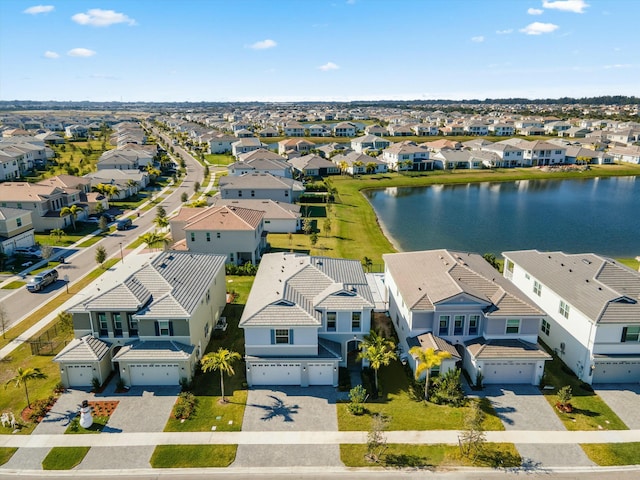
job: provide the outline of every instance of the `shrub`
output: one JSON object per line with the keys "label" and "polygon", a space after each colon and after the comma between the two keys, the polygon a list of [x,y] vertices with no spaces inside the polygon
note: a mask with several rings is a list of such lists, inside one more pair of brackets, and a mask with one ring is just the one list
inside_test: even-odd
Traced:
{"label": "shrub", "polygon": [[98,391],[100,389],[101,385],[100,381],[97,377],[93,377],[92,380],[92,386],[94,390],[94,391]]}
{"label": "shrub", "polygon": [[560,388],[557,394],[557,397],[558,401],[561,405],[565,405],[569,403],[571,401],[572,397],[572,390],[571,386],[567,385],[561,388]]}
{"label": "shrub", "polygon": [[35,400],[32,404],[32,410],[29,416],[29,419],[34,422],[36,422],[45,416],[50,408],[55,402],[55,396],[49,396],[48,398]]}
{"label": "shrub", "polygon": [[448,371],[444,374],[434,379],[430,389],[430,401],[437,404],[446,405],[457,407],[463,406],[465,402],[465,396],[460,379],[461,370],[456,368]]}
{"label": "shrub", "polygon": [[195,411],[197,402],[195,396],[190,392],[183,392],[179,394],[178,399],[174,407],[173,413],[175,418],[180,419],[186,419],[190,418]]}
{"label": "shrub", "polygon": [[257,266],[252,264],[251,261],[239,266],[232,264],[225,264],[225,271],[227,275],[248,276],[255,276],[257,272],[258,268]]}
{"label": "shrub", "polygon": [[484,379],[482,372],[478,371],[476,374],[476,379],[475,386],[478,388],[482,388],[483,386],[483,377]]}
{"label": "shrub", "polygon": [[55,394],[59,394],[63,393],[66,389],[63,383],[62,382],[58,382],[55,386],[54,388],[54,392]]}

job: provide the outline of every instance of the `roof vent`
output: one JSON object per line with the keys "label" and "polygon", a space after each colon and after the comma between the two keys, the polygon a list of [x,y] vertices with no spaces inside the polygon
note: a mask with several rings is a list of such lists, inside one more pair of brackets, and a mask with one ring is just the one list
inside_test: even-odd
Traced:
{"label": "roof vent", "polygon": [[589,260],[585,258],[586,259],[582,259],[582,262],[588,265],[590,265],[592,262]]}

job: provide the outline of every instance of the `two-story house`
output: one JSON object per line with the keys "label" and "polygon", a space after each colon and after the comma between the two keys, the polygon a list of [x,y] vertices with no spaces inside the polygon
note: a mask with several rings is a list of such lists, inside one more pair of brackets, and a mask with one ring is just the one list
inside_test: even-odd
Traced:
{"label": "two-story house", "polygon": [[368,134],[357,138],[352,139],[350,143],[353,150],[358,153],[364,153],[368,151],[379,151],[385,149],[391,145],[390,141],[372,134]]}
{"label": "two-story house", "polygon": [[214,328],[226,304],[225,255],[168,251],[160,253],[127,258],[127,263],[101,277],[90,289],[83,300],[68,311],[73,315],[74,338],[54,359],[59,366],[62,383],[66,386],[91,386],[94,377],[102,384],[114,369],[126,385],[178,385],[181,381],[190,380],[207,346]]}
{"label": "two-story house", "polygon": [[360,261],[321,257],[314,257],[292,253],[275,253],[264,255],[240,321],[240,327],[244,329],[247,381],[249,385],[338,385],[338,368],[356,361],[358,346],[371,327],[371,316],[374,306],[373,297]]}
{"label": "two-story house", "polygon": [[427,148],[417,145],[413,142],[400,142],[392,145],[385,149],[382,153],[381,159],[387,164],[389,170],[399,171],[404,170],[409,170],[424,171],[433,169],[433,161],[430,160],[430,153]]}
{"label": "two-story house", "polygon": [[406,353],[415,346],[450,352],[453,358],[443,361],[439,371],[445,372],[460,362],[474,383],[481,377],[484,384],[538,384],[544,371],[544,363],[552,358],[537,343],[539,327],[547,316],[478,254],[453,252],[444,250],[438,250],[383,254],[390,317],[398,335],[400,346],[410,366],[415,369],[415,359]]}
{"label": "two-story house", "polygon": [[585,383],[636,383],[640,381],[640,273],[610,259],[593,254],[567,254],[560,252],[540,252],[536,250],[504,252],[505,262],[504,276],[549,315],[540,325],[540,338],[555,351],[570,369]]}
{"label": "two-story house", "polygon": [[224,205],[215,207],[199,208],[181,208],[177,215],[170,219],[171,235],[175,243],[174,248],[179,249],[186,249],[193,252],[223,254],[226,258],[227,263],[239,265],[249,261],[255,265],[259,262],[262,254],[266,247],[266,233],[264,227],[264,211]]}
{"label": "two-story house", "polygon": [[10,256],[17,247],[32,247],[35,243],[35,238],[31,212],[27,210],[0,207],[0,252]]}
{"label": "two-story house", "polygon": [[248,173],[238,176],[224,176],[220,178],[219,187],[221,198],[226,199],[270,199],[276,201],[292,203],[297,200],[304,191],[304,187],[301,182],[288,178],[277,176],[267,173]]}

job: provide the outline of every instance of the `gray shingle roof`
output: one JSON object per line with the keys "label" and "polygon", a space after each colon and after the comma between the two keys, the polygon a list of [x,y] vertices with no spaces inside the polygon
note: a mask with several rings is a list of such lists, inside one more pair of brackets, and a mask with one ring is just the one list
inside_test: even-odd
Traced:
{"label": "gray shingle roof", "polygon": [[113,361],[177,361],[190,359],[192,353],[195,347],[192,345],[187,345],[173,341],[136,341],[121,348],[119,352],[114,356]]}
{"label": "gray shingle roof", "polygon": [[86,335],[82,337],[73,339],[69,344],[65,346],[61,352],[54,357],[53,361],[66,363],[81,362],[99,361],[107,355],[110,347],[104,342],[90,335]]}
{"label": "gray shingle roof", "polygon": [[608,323],[640,323],[640,273],[633,270],[610,259],[593,254],[567,254],[560,252],[540,252],[535,250],[503,252],[504,256],[520,266],[543,285],[556,293],[574,308],[595,322]]}
{"label": "gray shingle roof", "polygon": [[468,352],[475,358],[484,360],[493,359],[529,359],[533,360],[552,359],[551,355],[545,352],[540,345],[531,343],[518,339],[495,339],[487,340],[483,338],[479,338],[464,343]]}

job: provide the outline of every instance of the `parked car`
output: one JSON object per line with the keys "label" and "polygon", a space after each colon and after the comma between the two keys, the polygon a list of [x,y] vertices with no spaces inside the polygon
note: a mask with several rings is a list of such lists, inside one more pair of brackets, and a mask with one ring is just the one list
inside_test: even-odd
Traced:
{"label": "parked car", "polygon": [[112,215],[107,213],[103,213],[99,215],[92,215],[88,217],[86,221],[89,223],[94,223],[98,224],[100,222],[100,218],[104,217],[107,221],[109,223],[113,222],[116,218]]}
{"label": "parked car", "polygon": [[20,255],[29,258],[34,258],[38,259],[42,258],[42,254],[40,250],[36,247],[18,247],[13,250],[13,255]]}
{"label": "parked car", "polygon": [[27,284],[27,290],[31,292],[36,292],[41,290],[47,286],[55,282],[58,278],[58,274],[57,270],[53,269],[49,269],[42,272],[31,278],[31,279]]}
{"label": "parked car", "polygon": [[133,227],[131,218],[124,218],[126,219],[118,220],[116,223],[116,229],[121,231],[122,230],[126,230]]}

